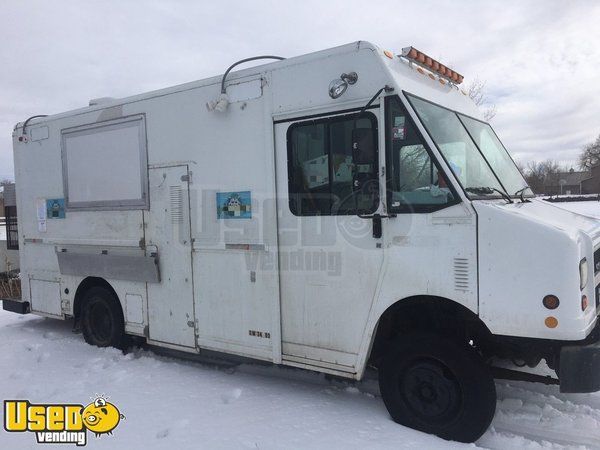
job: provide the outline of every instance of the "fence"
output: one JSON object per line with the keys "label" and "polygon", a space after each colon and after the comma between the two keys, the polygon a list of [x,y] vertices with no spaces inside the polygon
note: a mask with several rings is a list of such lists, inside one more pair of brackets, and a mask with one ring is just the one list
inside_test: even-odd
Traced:
{"label": "fence", "polygon": [[[4,222],[6,233],[7,249],[12,250],[18,250],[19,248],[18,240],[17,219],[17,211],[16,206],[5,206],[5,213]],[[2,226],[2,222],[0,222],[0,226]]]}
{"label": "fence", "polygon": [[557,202],[571,202],[594,201],[600,201],[600,194],[593,194],[595,195],[572,196],[552,197],[544,198],[545,201],[556,203]]}

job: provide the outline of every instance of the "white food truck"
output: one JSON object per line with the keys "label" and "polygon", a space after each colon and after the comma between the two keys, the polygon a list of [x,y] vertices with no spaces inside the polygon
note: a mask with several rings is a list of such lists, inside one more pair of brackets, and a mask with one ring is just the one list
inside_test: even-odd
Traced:
{"label": "white food truck", "polygon": [[[498,137],[460,86],[462,76],[410,46],[397,55],[362,41],[294,58],[258,57],[243,61],[274,59],[257,66],[216,77],[122,99],[100,98],[79,110],[31,119],[16,125],[13,135],[21,271],[22,299],[3,301],[4,310],[72,320],[92,345],[123,347],[132,336],[149,344],[192,353],[216,352],[307,369],[356,380],[362,379],[367,368],[377,369],[383,401],[395,422],[450,439],[471,443],[484,433],[495,414],[495,377],[559,384],[562,392],[591,392],[600,390],[600,326],[597,321],[600,277],[600,223],[536,199]],[[498,358],[534,368],[543,358],[558,377],[546,379],[520,370],[493,367]]]}

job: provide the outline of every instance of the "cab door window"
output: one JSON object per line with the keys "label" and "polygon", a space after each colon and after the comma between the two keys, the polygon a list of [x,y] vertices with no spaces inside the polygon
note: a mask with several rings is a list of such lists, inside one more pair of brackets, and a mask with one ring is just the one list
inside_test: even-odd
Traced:
{"label": "cab door window", "polygon": [[354,114],[296,123],[290,126],[287,137],[288,155],[288,171],[289,205],[291,212],[298,216],[325,215],[347,215],[371,213],[377,209],[379,199],[378,176],[377,121],[373,114],[367,113],[359,118]]}
{"label": "cab door window", "polygon": [[458,202],[458,197],[433,159],[423,138],[397,97],[388,97],[386,101],[387,171],[388,208],[391,213],[414,212],[426,212],[444,208]]}

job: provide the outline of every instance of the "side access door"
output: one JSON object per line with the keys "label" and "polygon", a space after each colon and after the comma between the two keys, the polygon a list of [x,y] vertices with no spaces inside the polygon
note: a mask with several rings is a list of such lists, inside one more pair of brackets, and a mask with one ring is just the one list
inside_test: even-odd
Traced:
{"label": "side access door", "polygon": [[173,167],[153,168],[149,170],[150,210],[145,213],[145,234],[147,253],[157,252],[161,279],[159,283],[148,283],[148,312],[149,338],[154,341],[188,347],[195,347],[195,321],[193,295],[192,252],[190,220],[189,183],[189,173],[187,164]]}
{"label": "side access door", "polygon": [[[357,216],[375,213],[380,208],[379,187],[378,117],[370,111],[356,121],[356,114],[334,115],[313,120],[293,120],[275,124],[278,206],[278,226],[282,337],[282,360],[287,363],[328,368],[354,374],[365,327],[376,291],[383,261],[382,241],[372,219]],[[353,142],[362,142],[360,149],[353,149]]]}

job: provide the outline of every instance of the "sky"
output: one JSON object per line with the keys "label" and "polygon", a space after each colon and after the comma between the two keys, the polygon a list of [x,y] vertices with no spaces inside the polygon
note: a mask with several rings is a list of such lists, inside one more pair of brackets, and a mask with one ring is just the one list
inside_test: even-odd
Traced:
{"label": "sky", "polygon": [[259,54],[273,54],[290,57],[364,39],[397,53],[410,44],[465,75],[465,86],[475,79],[485,80],[489,102],[496,105],[498,113],[491,123],[517,161],[555,159],[568,167],[575,166],[580,149],[600,134],[600,1],[592,1],[428,0],[408,1],[311,1],[136,1],[132,0],[66,1],[0,0],[0,179],[13,177],[11,132],[15,124],[34,114],[53,114],[85,106],[91,98],[127,96],[220,74],[234,61]]}

